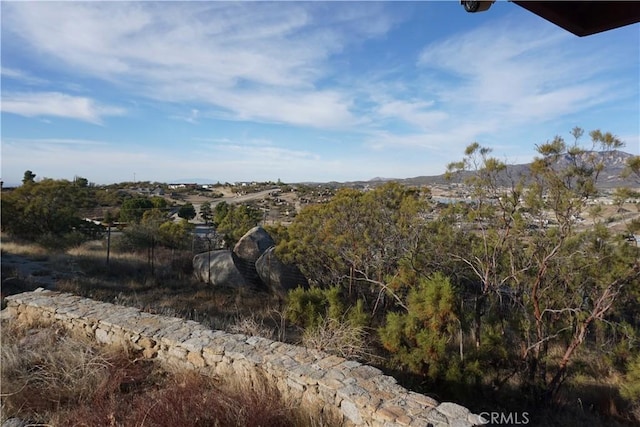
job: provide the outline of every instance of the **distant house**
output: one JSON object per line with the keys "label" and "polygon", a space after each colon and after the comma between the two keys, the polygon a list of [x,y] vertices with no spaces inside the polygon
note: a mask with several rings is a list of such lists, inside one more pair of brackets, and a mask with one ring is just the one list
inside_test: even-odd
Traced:
{"label": "distant house", "polygon": [[199,187],[200,186],[196,183],[175,183],[171,184],[168,184],[168,188],[173,190],[180,189],[187,189],[185,188],[195,189]]}
{"label": "distant house", "polygon": [[148,188],[139,187],[134,190],[139,194],[146,195],[147,195],[151,194],[152,190],[149,188]]}

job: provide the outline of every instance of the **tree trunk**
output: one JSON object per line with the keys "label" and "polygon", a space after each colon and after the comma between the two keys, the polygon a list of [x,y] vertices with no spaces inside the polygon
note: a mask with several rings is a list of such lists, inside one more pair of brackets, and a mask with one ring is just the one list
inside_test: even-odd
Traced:
{"label": "tree trunk", "polygon": [[477,350],[481,345],[481,329],[483,310],[485,295],[481,295],[475,298],[475,308],[474,331],[474,338]]}
{"label": "tree trunk", "polygon": [[553,378],[546,388],[544,399],[547,403],[553,400],[561,386],[567,370],[568,363],[577,347],[583,342],[588,326],[593,321],[593,316],[589,316],[580,326],[578,332],[574,337],[571,343],[567,348],[562,358],[557,371]]}

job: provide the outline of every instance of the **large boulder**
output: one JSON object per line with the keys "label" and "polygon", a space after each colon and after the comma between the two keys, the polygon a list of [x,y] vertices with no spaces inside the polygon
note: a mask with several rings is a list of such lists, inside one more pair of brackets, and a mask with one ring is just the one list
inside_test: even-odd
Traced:
{"label": "large boulder", "polygon": [[309,287],[307,279],[298,268],[297,266],[289,264],[285,264],[275,255],[275,247],[271,247],[265,251],[255,263],[256,270],[260,278],[270,291],[282,298],[286,295],[289,290],[294,289],[301,285],[305,289]]}
{"label": "large boulder", "polygon": [[244,287],[248,286],[247,282],[235,264],[233,254],[228,249],[223,249],[200,253],[193,258],[194,276],[201,281],[210,283],[215,286],[240,287]]}
{"label": "large boulder", "polygon": [[253,286],[259,287],[263,286],[259,276],[256,270],[255,263],[266,250],[275,245],[275,242],[269,234],[260,226],[256,226],[250,230],[238,241],[233,250],[235,264],[245,279]]}

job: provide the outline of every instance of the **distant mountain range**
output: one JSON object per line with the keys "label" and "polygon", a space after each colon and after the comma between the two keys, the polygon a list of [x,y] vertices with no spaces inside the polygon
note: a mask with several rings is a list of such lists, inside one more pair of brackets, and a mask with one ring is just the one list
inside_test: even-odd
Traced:
{"label": "distant mountain range", "polygon": [[[630,179],[624,179],[620,176],[625,167],[627,160],[635,155],[617,150],[607,152],[596,152],[586,151],[583,155],[583,159],[595,153],[597,162],[604,161],[604,168],[600,175],[597,186],[604,189],[625,186],[637,187],[638,183]],[[445,185],[451,182],[445,179],[445,174],[429,176],[421,176],[409,178],[394,178],[376,177],[366,181],[337,182],[333,181],[324,183],[318,182],[303,182],[297,184],[322,184],[337,187],[364,186],[375,186],[391,181],[417,186]],[[531,163],[508,165],[504,175],[504,184],[511,182],[506,177],[518,178],[523,175],[528,175]],[[187,178],[178,180],[174,182],[183,183],[214,184],[219,181],[203,178]],[[569,163],[569,155],[563,155],[556,164],[558,168],[568,167]],[[452,182],[460,182],[467,173],[462,173]]]}
{"label": "distant mountain range", "polygon": [[[604,169],[600,174],[597,186],[604,189],[622,186],[637,186],[637,183],[631,179],[625,179],[620,176],[624,169],[628,159],[635,156],[622,151],[616,150],[609,152],[586,152],[582,155],[584,160],[588,156],[595,154],[597,163],[601,161],[604,163]],[[445,174],[433,176],[420,176],[411,178],[399,179],[374,178],[365,182],[359,182],[361,185],[366,183],[373,185],[389,181],[394,181],[406,184],[419,186],[424,185],[429,185],[446,184],[450,182],[445,179]],[[505,183],[509,182],[506,177],[518,178],[523,175],[528,175],[531,163],[524,164],[508,165],[504,173]],[[565,155],[558,160],[557,167],[562,168],[569,166],[569,156]],[[457,181],[464,177],[464,173],[455,180]]]}

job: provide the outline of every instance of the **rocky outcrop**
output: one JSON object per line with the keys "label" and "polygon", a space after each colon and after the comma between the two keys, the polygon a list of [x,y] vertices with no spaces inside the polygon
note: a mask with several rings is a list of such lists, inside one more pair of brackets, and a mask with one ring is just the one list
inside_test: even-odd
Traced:
{"label": "rocky outcrop", "polygon": [[261,280],[271,292],[280,297],[286,296],[287,292],[299,286],[304,288],[308,288],[308,280],[295,265],[285,264],[275,255],[275,247],[271,247],[262,254],[255,263],[255,267]]}
{"label": "rocky outcrop", "polygon": [[237,243],[234,247],[233,252],[240,258],[249,261],[256,262],[259,257],[268,249],[276,244],[272,237],[261,226],[256,226],[248,231]]}
{"label": "rocky outcrop", "polygon": [[201,253],[195,256],[193,260],[194,274],[198,280],[209,283],[215,286],[240,287],[245,287],[249,285],[235,264],[234,257],[231,251],[224,249]]}
{"label": "rocky outcrop", "polygon": [[269,234],[262,227],[258,226],[248,231],[237,243],[233,250],[234,257],[237,267],[248,282],[255,287],[261,287],[263,285],[256,269],[256,262],[265,251],[271,247],[275,246],[275,242]]}
{"label": "rocky outcrop", "polygon": [[295,265],[286,264],[277,258],[275,251],[275,242],[269,234],[260,226],[251,229],[241,238],[231,251],[225,249],[202,253],[195,256],[193,260],[194,275],[198,280],[209,283],[215,286],[242,287],[249,287],[260,290],[267,290],[280,297],[284,297],[288,291],[299,286],[308,288],[308,280]]}

